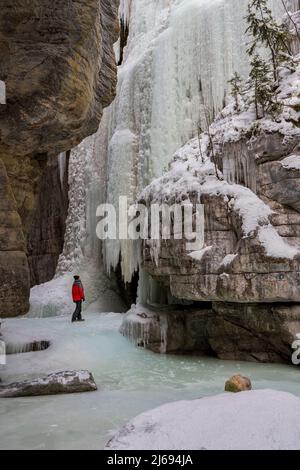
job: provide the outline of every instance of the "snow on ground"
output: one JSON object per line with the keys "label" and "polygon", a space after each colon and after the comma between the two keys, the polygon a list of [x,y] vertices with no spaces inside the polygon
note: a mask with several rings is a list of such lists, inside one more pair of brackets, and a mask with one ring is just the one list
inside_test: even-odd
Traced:
{"label": "snow on ground", "polygon": [[[71,293],[73,281],[73,275],[79,272],[67,272],[44,284],[36,286],[31,289],[30,304],[30,310],[28,316],[33,317],[47,317],[61,315],[70,315],[74,310],[74,305]],[[80,271],[82,281],[85,289],[86,299],[86,306],[98,303],[93,311],[104,312],[124,312],[126,309],[124,303],[115,291],[111,287],[111,283],[105,275],[95,266],[89,265],[88,267],[83,265],[82,272]]]}
{"label": "snow on ground", "polygon": [[257,390],[237,394],[227,393],[191,401],[181,401],[167,404],[137,416],[121,429],[107,445],[106,449],[127,450],[243,450],[300,450],[300,398],[289,393],[270,390]]}
{"label": "snow on ground", "polygon": [[[121,323],[122,317],[121,313],[98,313],[96,302],[87,308],[83,307],[83,317],[87,320],[82,323],[71,323],[71,315],[45,318],[31,318],[27,316],[15,318],[3,319],[1,327],[3,338],[8,345],[20,345],[36,341],[50,341],[50,347],[43,351],[7,355],[7,365],[1,375],[2,379],[6,382],[26,379],[64,370],[75,369],[89,369],[96,362],[98,353],[94,351],[95,346],[101,351],[102,344],[94,344],[96,337],[106,331],[117,331]],[[86,344],[81,340],[87,336]],[[96,358],[91,360],[91,356]]]}

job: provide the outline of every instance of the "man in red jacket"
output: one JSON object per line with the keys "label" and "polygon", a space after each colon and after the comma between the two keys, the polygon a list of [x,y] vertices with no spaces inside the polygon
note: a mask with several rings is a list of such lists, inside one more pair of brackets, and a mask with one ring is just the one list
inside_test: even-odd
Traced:
{"label": "man in red jacket", "polygon": [[75,276],[74,277],[74,281],[72,289],[72,292],[73,302],[76,303],[76,308],[73,314],[72,318],[72,322],[79,321],[84,321],[84,318],[83,320],[81,315],[82,307],[82,301],[85,301],[85,295],[83,286],[79,276],[77,275]]}

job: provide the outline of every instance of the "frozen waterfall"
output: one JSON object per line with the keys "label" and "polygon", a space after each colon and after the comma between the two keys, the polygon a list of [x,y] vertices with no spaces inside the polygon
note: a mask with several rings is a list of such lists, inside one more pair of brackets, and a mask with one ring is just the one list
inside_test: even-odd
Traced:
{"label": "frozen waterfall", "polygon": [[[154,178],[160,176],[167,167],[173,153],[197,133],[197,126],[205,127],[223,106],[227,99],[228,81],[235,70],[245,77],[248,71],[248,60],[246,54],[245,17],[248,0],[133,0],[121,0],[120,13],[123,23],[129,25],[129,35],[123,58],[123,62],[119,69],[117,96],[114,102],[107,111],[99,132],[106,133],[107,147],[107,199],[117,207],[119,195],[126,195],[133,201],[142,188]],[[110,241],[105,244],[105,257],[108,271],[118,265],[121,253],[122,269],[125,281],[129,281],[138,264],[134,247],[127,241]],[[274,12],[278,16],[283,15],[283,8],[280,0],[269,0]],[[292,9],[299,0],[291,0],[289,5]]]}
{"label": "frozen waterfall", "polygon": [[[89,262],[99,260],[102,246],[96,236],[96,206],[106,200],[118,208],[119,196],[127,196],[130,202],[134,201],[141,190],[155,178],[162,175],[175,151],[197,134],[198,127],[205,128],[227,100],[228,80],[236,70],[244,77],[248,72],[248,60],[246,55],[245,16],[248,0],[145,0],[120,0],[120,15],[123,25],[128,26],[129,33],[123,55],[123,62],[119,68],[116,100],[105,112],[97,134],[85,140],[71,153],[69,174],[70,192],[70,204],[64,249],[58,265],[58,274],[76,269],[84,259]],[[124,281],[128,282],[139,265],[138,252],[135,244],[126,240],[107,240],[103,246],[103,256],[108,272],[117,267],[120,260]],[[284,12],[281,0],[268,0],[277,16],[282,16]],[[289,0],[289,9],[296,9],[299,0]]]}

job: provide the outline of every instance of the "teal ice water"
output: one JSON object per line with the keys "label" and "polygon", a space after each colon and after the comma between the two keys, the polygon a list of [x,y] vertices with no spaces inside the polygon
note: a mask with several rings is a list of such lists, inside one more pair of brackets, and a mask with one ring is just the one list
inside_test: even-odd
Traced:
{"label": "teal ice water", "polygon": [[222,392],[227,378],[237,372],[250,376],[254,389],[267,388],[288,391],[300,396],[299,367],[291,366],[224,361],[215,359],[189,356],[159,355],[134,346],[118,332],[122,316],[114,313],[105,314],[89,313],[86,322],[71,325],[69,317],[34,318],[9,319],[4,326],[13,331],[15,336],[50,339],[52,344],[48,350],[32,353],[9,355],[7,366],[0,373],[5,381],[34,377],[56,371],[82,369],[87,369],[92,371],[99,391],[82,394],[6,399],[0,399],[0,449],[102,449],[116,430],[131,418],[144,411],[170,401],[193,399]]}

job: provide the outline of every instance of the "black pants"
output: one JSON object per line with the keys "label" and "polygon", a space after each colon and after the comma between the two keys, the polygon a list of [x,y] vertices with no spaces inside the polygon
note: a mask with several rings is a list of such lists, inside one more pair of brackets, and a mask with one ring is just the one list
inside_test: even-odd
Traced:
{"label": "black pants", "polygon": [[82,319],[81,313],[82,309],[82,300],[78,301],[76,301],[76,308],[73,314],[72,318],[72,322],[77,321]]}

